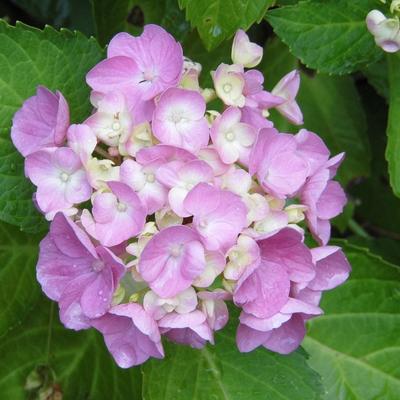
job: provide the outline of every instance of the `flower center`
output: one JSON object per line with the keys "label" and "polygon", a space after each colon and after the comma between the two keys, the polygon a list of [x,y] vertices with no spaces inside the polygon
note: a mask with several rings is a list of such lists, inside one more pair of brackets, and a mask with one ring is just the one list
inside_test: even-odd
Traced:
{"label": "flower center", "polygon": [[103,261],[101,260],[95,260],[92,264],[92,268],[95,272],[99,272],[102,271],[105,265]]}
{"label": "flower center", "polygon": [[229,131],[230,132],[225,133],[225,138],[229,141],[233,141],[235,138],[235,134],[233,132]]}
{"label": "flower center", "polygon": [[146,181],[149,183],[154,183],[155,181],[155,175],[153,173],[150,173],[146,174]]}
{"label": "flower center", "polygon": [[120,212],[124,212],[128,209],[127,208],[126,204],[119,202],[117,205],[117,210]]}
{"label": "flower center", "polygon": [[228,83],[225,83],[223,86],[223,91],[226,93],[230,93],[232,89],[232,84]]}
{"label": "flower center", "polygon": [[181,255],[182,251],[182,245],[178,244],[174,244],[170,249],[170,255],[175,258],[179,257]]}
{"label": "flower center", "polygon": [[208,223],[206,220],[201,220],[199,224],[199,227],[204,229],[205,228],[207,227]]}
{"label": "flower center", "polygon": [[61,178],[59,179],[63,182],[67,182],[69,180],[70,176],[70,175],[65,172],[62,172],[59,177]]}
{"label": "flower center", "polygon": [[112,125],[112,130],[115,131],[119,131],[121,129],[121,125],[119,121],[114,121]]}

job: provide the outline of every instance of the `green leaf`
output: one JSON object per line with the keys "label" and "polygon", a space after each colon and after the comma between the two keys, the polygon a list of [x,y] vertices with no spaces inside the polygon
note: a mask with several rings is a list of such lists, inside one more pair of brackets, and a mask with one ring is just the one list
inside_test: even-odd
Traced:
{"label": "green leaf", "polygon": [[127,30],[127,22],[126,20],[130,10],[130,0],[121,0],[117,1],[111,0],[91,0],[92,4],[96,31],[96,37],[101,45],[106,45],[115,34],[119,32]]}
{"label": "green leaf", "polygon": [[368,32],[365,21],[366,15],[371,9],[379,8],[379,3],[374,0],[312,0],[301,2],[295,5],[275,9],[267,12],[267,19],[273,27],[275,32],[289,47],[294,55],[309,67],[326,73],[341,74],[350,73],[359,69],[367,64],[377,61],[383,53],[375,44],[372,35]]}
{"label": "green leaf", "polygon": [[288,356],[284,356],[261,349],[256,350],[250,353],[241,353],[237,350],[235,342],[235,330],[238,323],[237,318],[232,317],[229,324],[222,332],[217,333],[215,346],[208,346],[200,350],[180,345],[174,345],[168,342],[165,343],[166,356],[165,360],[151,360],[142,366],[143,378],[143,398],[147,400],[210,400],[262,400],[267,399],[276,400],[308,400],[319,399],[322,388],[320,384],[318,375],[307,365],[305,352],[301,349]]}
{"label": "green leaf", "polygon": [[114,35],[122,31],[126,31],[136,35],[141,33],[143,24],[157,24],[162,26],[178,40],[183,40],[186,36],[190,29],[189,23],[185,20],[185,16],[183,11],[179,9],[176,0],[122,0],[118,1],[110,0],[91,0],[93,7],[93,12],[96,25],[96,37],[102,45],[106,45]]}
{"label": "green leaf", "polygon": [[192,26],[196,27],[203,42],[208,50],[215,48],[224,40],[230,37],[240,28],[246,30],[255,22],[259,22],[264,16],[267,9],[274,4],[274,0],[254,0],[250,1],[234,0],[179,0],[180,7],[186,9],[186,18],[190,21]]}
{"label": "green leaf", "polygon": [[[338,173],[339,180],[345,184],[357,177],[369,175],[370,169],[370,152],[368,140],[366,136],[366,117],[352,77],[334,77],[321,74],[316,74],[312,71],[305,71],[300,65],[301,79],[300,90],[297,99],[304,116],[304,127],[315,132],[322,137],[333,155],[345,151],[346,157],[344,162]],[[297,61],[289,52],[287,47],[277,38],[266,44],[263,61],[260,68],[264,72],[267,89],[271,89],[282,76],[295,68],[299,68]],[[282,118],[272,114],[277,127],[282,131],[296,132],[300,128],[292,126]]]}
{"label": "green leaf", "polygon": [[34,310],[36,304],[41,297],[41,292],[35,278],[35,266],[37,257],[39,238],[32,235],[28,235],[19,231],[16,227],[4,223],[0,223],[0,302],[2,305],[0,309],[0,338],[8,331],[12,329],[30,313]]}
{"label": "green leaf", "polygon": [[325,400],[396,400],[400,398],[400,372],[399,368],[400,346],[400,269],[392,264],[387,263],[367,250],[346,244],[345,251],[353,270],[349,281],[334,290],[324,294],[321,306],[325,311],[324,315],[309,322],[309,330],[303,346],[311,354],[310,365],[321,374],[326,391]]}
{"label": "green leaf", "polygon": [[388,162],[390,181],[393,191],[396,196],[400,197],[400,56],[397,54],[390,54],[387,59],[388,61],[389,88],[390,88],[389,107],[389,112],[387,130],[387,134],[388,140],[386,150],[386,158]]}
{"label": "green leaf", "polygon": [[73,30],[77,30],[89,36],[94,33],[94,28],[91,16],[91,7],[90,0],[10,0],[16,5],[34,19],[36,23],[43,26],[47,24],[51,25],[56,28],[64,27]]}
{"label": "green leaf", "polygon": [[[37,391],[45,388],[61,390],[64,399],[128,400],[140,400],[141,380],[139,367],[126,370],[119,368],[113,361],[104,344],[102,337],[97,331],[91,330],[78,332],[65,329],[58,321],[56,305],[43,300],[36,305],[35,310],[21,325],[16,327],[5,337],[0,342],[0,399],[23,400],[27,398],[36,399],[38,395]],[[49,372],[50,377],[49,382],[41,382],[42,386],[31,392],[29,398],[24,388],[29,375],[31,382],[33,373],[39,366]]]}
{"label": "green leaf", "polygon": [[26,99],[34,94],[37,86],[42,85],[46,86],[53,90],[59,89],[69,102],[72,122],[81,122],[88,116],[91,108],[89,100],[89,89],[85,83],[85,76],[89,69],[100,60],[103,54],[101,49],[94,39],[88,39],[80,33],[74,33],[64,30],[58,32],[49,27],[42,31],[18,23],[16,27],[12,27],[0,20],[0,174],[0,220],[19,226],[24,230],[32,232],[41,230],[46,227],[44,219],[36,210],[32,201],[33,187],[24,176],[23,169],[23,160],[12,145],[10,138],[10,130],[12,117]]}
{"label": "green leaf", "polygon": [[388,68],[387,59],[383,58],[375,63],[369,65],[365,68],[362,71],[368,80],[369,83],[374,87],[378,94],[385,98],[388,102],[389,96]]}

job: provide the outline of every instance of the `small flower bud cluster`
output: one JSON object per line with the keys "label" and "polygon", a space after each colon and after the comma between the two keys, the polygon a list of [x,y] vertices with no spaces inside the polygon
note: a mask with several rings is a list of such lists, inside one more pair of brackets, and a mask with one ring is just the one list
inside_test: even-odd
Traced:
{"label": "small flower bud cluster", "polygon": [[390,7],[390,12],[395,15],[388,19],[380,10],[373,10],[369,12],[366,18],[367,28],[374,37],[376,44],[384,50],[385,52],[392,53],[396,52],[400,50],[400,23],[398,15],[400,12],[400,0],[392,0]]}
{"label": "small flower bud cluster", "polygon": [[[40,244],[37,277],[45,294],[59,304],[60,318],[66,327],[76,330],[95,328],[103,334],[106,345],[118,364],[124,368],[143,363],[150,357],[163,358],[162,335],[172,341],[198,348],[214,341],[214,332],[223,328],[229,319],[227,302],[241,309],[236,345],[244,353],[260,346],[285,354],[295,350],[304,338],[306,320],[322,313],[318,303],[322,292],[336,287],[348,278],[350,267],[340,247],[326,245],[330,237],[330,220],[341,212],[346,200],[343,190],[333,179],[344,155],[332,156],[324,143],[315,133],[302,129],[295,135],[279,132],[265,116],[273,107],[295,125],[303,124],[302,113],[295,99],[300,85],[300,75],[296,70],[283,77],[270,93],[263,88],[263,73],[253,68],[261,61],[263,50],[242,31],[237,31],[232,48],[233,64],[221,64],[212,74],[214,88],[201,88],[198,80],[202,66],[183,57],[182,46],[160,27],[147,24],[141,37],[133,37],[126,33],[117,34],[109,44],[106,58],[87,73],[87,82],[91,89],[92,114],[80,124],[70,124],[68,104],[61,93],[39,87],[35,96],[28,98],[13,119],[12,140],[25,159],[25,174],[36,187],[34,203],[51,223],[49,232]],[[310,249],[303,242],[307,227],[320,246]],[[221,107],[220,112],[207,108],[207,100],[216,98]]]}

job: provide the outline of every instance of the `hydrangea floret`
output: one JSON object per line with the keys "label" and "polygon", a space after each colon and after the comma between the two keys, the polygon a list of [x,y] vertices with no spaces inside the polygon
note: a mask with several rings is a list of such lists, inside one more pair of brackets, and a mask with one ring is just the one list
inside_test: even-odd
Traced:
{"label": "hydrangea floret", "polygon": [[[45,294],[59,305],[60,319],[67,328],[77,330],[93,328],[101,332],[107,347],[119,366],[125,368],[143,363],[150,357],[164,357],[162,338],[198,349],[214,341],[214,333],[224,327],[229,319],[229,310],[240,309],[237,325],[237,348],[246,353],[260,346],[282,354],[293,352],[304,339],[306,321],[323,313],[319,305],[322,292],[342,284],[349,276],[350,266],[340,247],[329,246],[331,219],[340,214],[346,202],[345,192],[333,178],[345,154],[332,156],[322,139],[315,133],[302,129],[295,135],[278,131],[267,117],[273,108],[295,125],[303,125],[302,111],[296,101],[301,78],[298,71],[289,72],[271,91],[265,90],[263,74],[254,68],[260,63],[264,49],[250,41],[246,33],[239,29],[233,41],[232,64],[220,64],[212,73],[214,88],[202,88],[199,82],[201,66],[183,56],[181,45],[161,27],[147,24],[141,36],[134,37],[126,33],[117,34],[110,42],[106,58],[88,72],[86,80],[91,90],[92,114],[85,120],[71,125],[68,104],[62,94],[40,86],[14,116],[11,135],[15,146],[25,158],[25,174],[36,187],[34,203],[50,222],[50,230],[40,245],[37,278]],[[308,231],[314,238],[318,246],[310,248],[304,243]],[[215,108],[208,108],[210,99],[214,99]]]}

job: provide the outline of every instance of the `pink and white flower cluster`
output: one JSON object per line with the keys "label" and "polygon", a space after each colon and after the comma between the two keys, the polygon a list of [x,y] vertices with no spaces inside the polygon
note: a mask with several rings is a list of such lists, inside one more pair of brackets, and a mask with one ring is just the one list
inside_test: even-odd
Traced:
{"label": "pink and white flower cluster", "polygon": [[[232,48],[233,64],[221,64],[212,74],[214,89],[202,89],[199,83],[200,65],[183,57],[182,46],[160,27],[148,24],[139,38],[121,32],[110,41],[106,58],[87,73],[87,82],[91,89],[92,114],[81,124],[70,124],[68,104],[62,94],[39,86],[35,96],[28,99],[13,119],[12,140],[25,159],[25,173],[36,187],[35,204],[51,223],[49,234],[41,241],[37,277],[46,295],[59,303],[61,321],[66,327],[77,330],[94,327],[103,334],[108,348],[121,368],[141,364],[150,357],[163,358],[162,337],[197,348],[214,342],[213,334],[224,327],[228,320],[228,301],[241,310],[237,332],[237,347],[244,353],[260,346],[285,354],[297,349],[305,334],[305,321],[322,313],[318,305],[323,291],[336,287],[348,278],[350,267],[340,247],[326,245],[330,237],[330,220],[341,212],[346,200],[343,190],[333,179],[344,154],[332,157],[324,143],[315,133],[302,129],[295,135],[279,132],[265,116],[272,107],[294,124],[302,125],[302,114],[295,99],[300,83],[299,73],[295,70],[284,77],[270,93],[263,88],[263,74],[254,68],[262,58],[263,49],[251,42],[243,31],[237,31]],[[306,226],[320,246],[310,249],[303,243]],[[219,100],[220,112],[207,108],[207,101],[213,98]]]}

